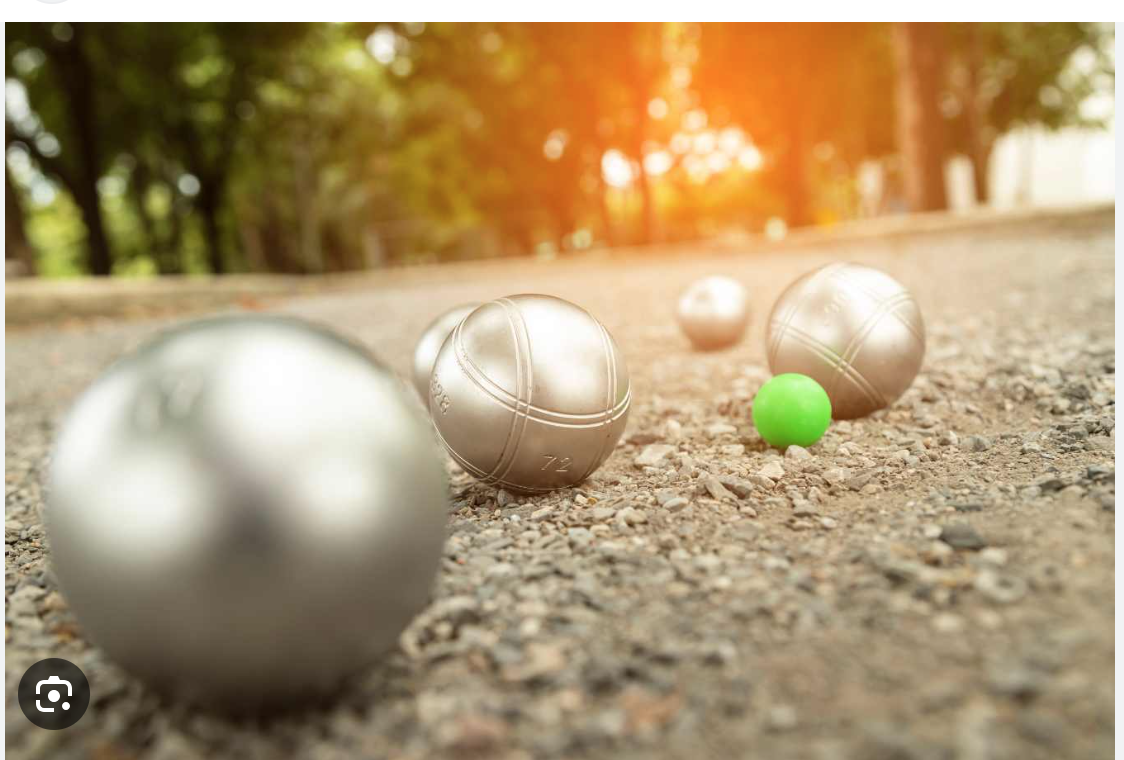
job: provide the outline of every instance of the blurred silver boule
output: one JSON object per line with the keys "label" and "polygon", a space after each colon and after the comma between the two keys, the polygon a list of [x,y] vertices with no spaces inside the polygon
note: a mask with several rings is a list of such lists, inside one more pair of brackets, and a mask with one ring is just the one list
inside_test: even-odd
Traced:
{"label": "blurred silver boule", "polygon": [[893,403],[909,387],[921,367],[925,348],[925,329],[920,310],[909,291],[887,274],[876,269],[852,263],[834,263],[806,274],[790,285],[776,302],[770,317],[767,342],[768,361],[773,374],[800,373],[812,377],[824,387],[830,398],[835,419],[859,418]]}
{"label": "blurred silver boule", "polygon": [[431,415],[440,436],[457,464],[482,481],[523,493],[543,492],[577,484],[590,475],[609,455],[625,429],[630,403],[630,384],[624,357],[604,326],[584,309],[564,300],[544,295],[517,295],[484,304],[457,325],[440,350],[432,374],[429,401]]}
{"label": "blurred silver boule", "polygon": [[696,281],[687,288],[678,301],[677,316],[680,326],[696,349],[713,350],[732,346],[740,340],[749,322],[750,312],[748,291],[742,284],[732,278],[721,276],[711,276]]}
{"label": "blurred silver boule", "polygon": [[470,303],[457,306],[440,315],[428,325],[417,342],[414,351],[412,377],[415,387],[423,400],[428,400],[429,386],[434,362],[443,342],[455,326],[481,304]]}
{"label": "blurred silver boule", "polygon": [[166,333],[115,364],[80,397],[66,421],[55,447],[46,522],[53,564],[62,589],[86,634],[124,667],[162,691],[224,709],[253,710],[325,694],[394,643],[406,624],[426,603],[441,555],[446,515],[446,481],[430,430],[409,403],[398,380],[358,347],[328,331],[293,319],[258,316],[201,320]]}

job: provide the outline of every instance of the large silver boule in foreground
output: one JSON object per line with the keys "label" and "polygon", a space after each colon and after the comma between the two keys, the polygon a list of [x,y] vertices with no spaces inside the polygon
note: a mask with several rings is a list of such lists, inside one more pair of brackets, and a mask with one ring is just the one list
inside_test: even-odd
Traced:
{"label": "large silver boule in foreground", "polygon": [[444,341],[456,325],[481,304],[470,303],[457,306],[441,314],[428,325],[417,342],[414,351],[412,377],[415,387],[424,401],[428,399],[430,379],[435,359]]}
{"label": "large silver boule in foreground", "polygon": [[630,405],[630,384],[624,357],[604,326],[585,310],[565,300],[543,295],[517,295],[484,304],[458,324],[440,350],[432,375],[429,404],[435,427],[453,458],[467,471],[484,482],[527,494],[576,485],[587,477],[609,456],[624,430]]}
{"label": "large silver boule in foreground", "polygon": [[696,349],[714,350],[734,345],[741,339],[748,324],[750,313],[748,293],[744,286],[732,278],[721,276],[711,276],[699,280],[690,285],[681,296],[677,305],[677,319],[682,329]]}
{"label": "large silver boule in foreground", "polygon": [[166,333],[110,368],[76,403],[60,434],[52,463],[50,497],[45,516],[53,563],[61,586],[85,633],[123,666],[163,691],[226,709],[255,710],[283,702],[322,696],[376,655],[393,646],[405,625],[426,603],[442,551],[447,496],[444,472],[428,427],[412,407],[395,377],[359,348],[332,333],[293,319],[258,316],[203,320]]}
{"label": "large silver boule in foreground", "polygon": [[920,310],[909,291],[887,274],[873,268],[851,263],[833,263],[804,275],[787,288],[775,304],[770,317],[767,341],[768,361],[773,374],[798,373],[812,377],[824,387],[830,398],[834,418],[842,419],[861,417],[891,404],[909,387],[921,367],[925,346],[925,330]]}

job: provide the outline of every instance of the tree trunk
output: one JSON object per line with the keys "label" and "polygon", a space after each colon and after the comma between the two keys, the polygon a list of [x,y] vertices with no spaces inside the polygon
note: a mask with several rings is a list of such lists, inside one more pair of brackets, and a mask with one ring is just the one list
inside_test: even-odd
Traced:
{"label": "tree trunk", "polygon": [[778,169],[786,204],[786,222],[789,227],[801,227],[813,224],[808,157],[810,149],[806,135],[803,112],[797,108],[790,112],[788,123],[788,139],[786,149],[783,151]]}
{"label": "tree trunk", "polygon": [[8,169],[5,162],[5,227],[5,254],[6,262],[19,262],[15,265],[20,271],[19,276],[33,276],[37,274],[34,251],[26,234],[22,204],[11,181]]}
{"label": "tree trunk", "polygon": [[974,145],[971,160],[973,171],[973,181],[977,205],[987,205],[991,201],[990,184],[990,158],[994,144],[994,142],[981,140],[979,146]]}
{"label": "tree trunk", "polygon": [[990,201],[989,176],[989,162],[994,140],[992,136],[986,133],[985,106],[980,88],[980,73],[983,63],[982,45],[978,29],[975,24],[966,24],[966,32],[968,37],[966,110],[965,114],[968,133],[969,157],[973,170],[973,180],[976,204],[985,205]]}
{"label": "tree trunk", "polygon": [[198,208],[203,218],[204,230],[204,236],[206,244],[208,265],[212,274],[219,275],[225,274],[227,270],[223,251],[221,231],[218,218],[219,210],[221,204],[218,192],[213,186],[211,181],[203,184],[198,197]]}
{"label": "tree trunk", "polygon": [[97,182],[101,173],[101,161],[94,79],[83,45],[85,31],[82,24],[74,24],[72,40],[57,45],[60,74],[71,107],[67,110],[77,141],[77,170],[71,190],[80,209],[87,232],[87,266],[90,274],[97,276],[109,276],[112,268],[112,255],[103,220],[97,188]]}
{"label": "tree trunk", "polygon": [[940,37],[941,27],[937,24],[915,23],[896,23],[893,28],[894,45],[897,65],[898,121],[898,138],[902,161],[906,199],[912,212],[947,209],[944,175],[943,119],[938,108],[938,89],[942,70]]}
{"label": "tree trunk", "polygon": [[79,208],[87,233],[87,256],[89,273],[95,276],[109,276],[112,272],[112,256],[104,226],[96,184],[84,183],[74,195],[74,199]]}

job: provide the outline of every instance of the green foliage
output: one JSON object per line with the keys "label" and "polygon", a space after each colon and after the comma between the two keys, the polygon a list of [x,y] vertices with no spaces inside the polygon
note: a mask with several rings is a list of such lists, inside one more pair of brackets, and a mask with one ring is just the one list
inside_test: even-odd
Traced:
{"label": "green foliage", "polygon": [[[89,272],[126,276],[234,271],[331,272],[393,264],[682,239],[762,227],[773,216],[795,224],[820,222],[855,213],[855,171],[860,162],[894,155],[894,69],[886,25],[504,24],[15,24],[7,25],[6,77],[25,93],[29,109],[9,109],[6,136],[9,165],[42,276],[69,276]],[[1106,44],[1113,28],[1095,24],[984,24],[947,27],[947,86],[941,96],[953,150],[981,155],[1004,132],[1028,122],[1053,128],[1097,122],[1081,106],[1114,73]],[[602,164],[614,159],[616,176]]]}

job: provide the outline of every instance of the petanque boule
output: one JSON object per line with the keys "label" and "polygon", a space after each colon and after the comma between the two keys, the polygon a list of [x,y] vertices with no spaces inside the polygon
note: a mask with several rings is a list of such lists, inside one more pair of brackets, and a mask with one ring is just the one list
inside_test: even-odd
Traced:
{"label": "petanque boule", "polygon": [[715,350],[732,346],[741,340],[749,321],[750,307],[747,289],[739,281],[723,276],[711,276],[696,281],[685,290],[678,301],[676,315],[681,328],[695,348],[701,350]]}
{"label": "petanque boule", "polygon": [[51,466],[49,501],[45,515],[52,560],[60,585],[85,634],[120,664],[161,691],[218,708],[249,712],[328,695],[348,676],[394,645],[400,632],[427,601],[442,551],[447,496],[444,472],[429,429],[394,376],[359,347],[329,331],[294,319],[257,316],[208,319],[171,330],[116,363],[80,396],[61,429]]}
{"label": "petanque boule", "polygon": [[606,460],[625,429],[631,399],[629,377],[624,357],[605,327],[587,311],[565,300],[545,295],[515,295],[484,304],[458,324],[443,345],[433,368],[429,398],[430,413],[438,433],[456,463],[479,480],[521,493],[544,492],[581,483]]}
{"label": "petanque boule", "polygon": [[815,379],[827,391],[835,419],[849,419],[864,416],[893,403],[909,387],[921,367],[925,348],[925,329],[919,307],[908,290],[885,272],[853,263],[834,263],[805,274],[786,289],[773,307],[768,326],[767,351],[769,366],[774,374],[799,373]]}
{"label": "petanque boule", "polygon": [[434,319],[425,329],[415,345],[413,360],[412,379],[419,394],[423,400],[427,400],[431,375],[434,362],[443,342],[455,326],[481,304],[469,303],[456,306]]}

